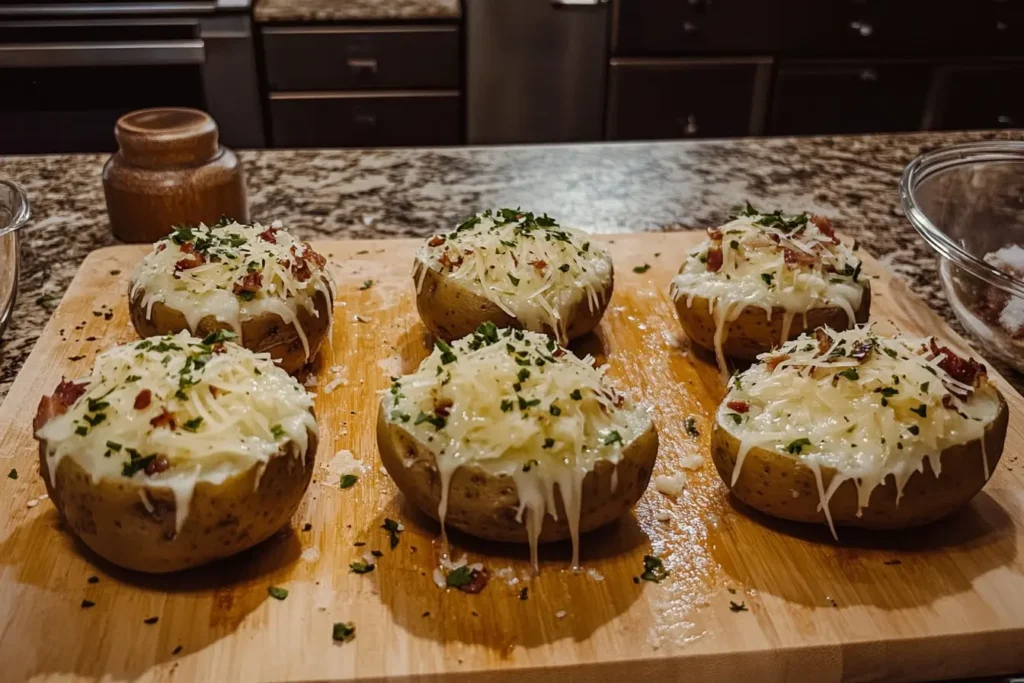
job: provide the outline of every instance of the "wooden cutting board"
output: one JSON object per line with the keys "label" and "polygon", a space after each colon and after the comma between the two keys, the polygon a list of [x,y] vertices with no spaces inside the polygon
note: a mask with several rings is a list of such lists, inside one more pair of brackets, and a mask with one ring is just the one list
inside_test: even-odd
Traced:
{"label": "wooden cutting board", "polygon": [[[333,343],[316,364],[321,466],[345,449],[372,466],[352,489],[340,490],[337,477],[320,467],[291,527],[257,548],[217,564],[169,576],[145,576],[121,570],[97,558],[64,531],[40,480],[30,425],[39,398],[62,378],[85,375],[97,351],[134,338],[125,304],[129,275],[144,247],[115,247],[94,252],[85,261],[0,410],[0,474],[16,468],[19,479],[0,478],[0,678],[6,681],[140,678],[150,680],[554,681],[911,680],[1024,671],[1024,560],[1017,553],[1024,534],[1024,490],[1019,459],[1024,441],[1024,400],[997,376],[1012,413],[1005,458],[987,487],[963,513],[924,529],[890,535],[843,530],[838,543],[821,527],[775,521],[734,506],[708,458],[710,419],[724,388],[717,372],[682,336],[666,290],[686,248],[700,239],[699,233],[610,236],[617,269],[616,292],[598,333],[574,346],[609,363],[611,376],[654,407],[662,441],[656,474],[671,474],[692,453],[705,459],[676,501],[649,489],[632,517],[583,538],[583,572],[568,571],[569,545],[543,547],[541,575],[530,579],[526,550],[452,535],[454,556],[484,563],[496,576],[479,596],[443,591],[431,579],[439,558],[438,526],[409,508],[378,464],[374,433],[378,394],[392,376],[413,370],[431,344],[416,314],[410,269],[416,240],[319,243],[340,285]],[[870,257],[864,269],[873,277],[873,317],[880,329],[939,335],[964,346],[938,317]],[[662,583],[636,582],[645,552],[662,556],[671,576]],[[352,574],[347,566],[372,548],[384,551],[374,573]],[[331,641],[333,622],[354,621],[357,637],[344,645]],[[387,516],[406,526],[394,551],[380,526]],[[701,436],[687,436],[682,421],[694,414]],[[288,589],[284,602],[268,596],[269,585]]]}

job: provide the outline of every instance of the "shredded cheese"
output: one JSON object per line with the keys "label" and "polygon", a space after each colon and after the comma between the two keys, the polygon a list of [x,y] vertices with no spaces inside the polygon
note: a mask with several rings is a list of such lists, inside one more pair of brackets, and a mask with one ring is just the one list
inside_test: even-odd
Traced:
{"label": "shredded cheese", "polygon": [[314,401],[301,385],[264,354],[255,354],[227,340],[232,333],[220,332],[200,341],[183,332],[114,347],[98,356],[91,374],[75,383],[86,389],[65,413],[52,418],[38,430],[37,437],[45,442],[51,484],[63,457],[73,458],[96,482],[103,479],[129,481],[142,488],[171,488],[176,496],[177,530],[184,524],[194,486],[199,481],[218,483],[254,467],[264,468],[271,458],[286,453],[305,459],[309,434],[318,432],[311,410]]}
{"label": "shredded cheese", "polygon": [[709,238],[689,252],[680,273],[671,281],[670,292],[675,300],[685,297],[688,308],[698,296],[708,300],[716,324],[715,351],[720,368],[726,367],[722,346],[728,335],[728,324],[738,318],[747,307],[763,309],[770,320],[774,308],[782,309],[784,314],[780,344],[789,338],[794,317],[815,308],[837,305],[846,311],[850,326],[856,325],[855,316],[866,287],[866,280],[861,276],[861,260],[836,238],[827,219],[806,214],[787,216],[778,211],[764,215],[748,204],[721,227],[709,230]]}
{"label": "shredded cheese", "polygon": [[[997,391],[986,381],[983,367],[970,361],[960,361],[977,380],[969,385],[947,373],[948,361],[932,339],[882,338],[863,326],[842,332],[822,328],[816,337],[804,335],[759,358],[760,362],[734,378],[717,414],[718,424],[741,442],[730,484],[736,484],[747,453],[754,447],[769,449],[784,457],[794,457],[813,470],[818,484],[819,502],[834,535],[835,531],[828,506],[831,496],[843,482],[853,479],[858,489],[858,517],[868,504],[872,491],[893,475],[898,499],[906,483],[915,472],[922,472],[927,459],[935,476],[941,475],[941,452],[948,447],[983,438],[987,426],[996,418],[1000,406]],[[820,471],[832,467],[836,472],[826,491]],[[983,467],[988,478],[988,461],[983,451]]]}
{"label": "shredded cheese", "polygon": [[[333,302],[335,286],[322,257],[275,222],[269,229],[259,224],[220,223],[212,226],[180,227],[167,237],[157,242],[138,267],[132,279],[130,295],[151,316],[153,304],[159,302],[183,314],[190,331],[195,332],[201,320],[209,315],[229,325],[244,346],[242,323],[265,314],[276,314],[287,324],[294,326],[304,346],[306,358],[310,358],[310,347],[297,313],[300,306],[316,317],[315,297],[318,292],[324,293]],[[329,306],[328,316],[334,315]]]}
{"label": "shredded cheese", "polygon": [[598,310],[610,293],[613,271],[611,257],[583,231],[563,227],[546,215],[538,217],[518,209],[499,209],[478,214],[449,232],[432,236],[417,253],[413,273],[419,291],[428,268],[458,281],[471,291],[488,299],[529,330],[540,332],[552,331],[560,343],[567,343],[568,314],[585,299],[591,313]]}
{"label": "shredded cheese", "polygon": [[527,527],[533,563],[537,566],[537,542],[546,514],[556,518],[555,486],[563,501],[573,539],[573,566],[578,565],[578,533],[583,479],[601,460],[617,465],[625,448],[651,425],[647,411],[618,393],[591,357],[578,358],[545,335],[527,331],[497,328],[485,323],[477,332],[449,345],[440,342],[415,373],[397,378],[382,399],[382,410],[389,421],[403,427],[433,452],[441,478],[442,498],[439,509],[442,527],[447,508],[449,483],[454,472],[463,465],[474,465],[494,476],[510,476],[516,486],[520,503],[518,517]]}

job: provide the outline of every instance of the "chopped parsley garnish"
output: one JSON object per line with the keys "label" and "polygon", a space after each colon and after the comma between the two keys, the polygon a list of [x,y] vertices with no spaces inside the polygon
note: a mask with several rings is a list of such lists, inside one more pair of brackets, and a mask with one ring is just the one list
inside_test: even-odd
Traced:
{"label": "chopped parsley garnish", "polygon": [[560,407],[556,403],[552,402],[549,407],[549,411],[552,416],[559,416],[562,412]]}
{"label": "chopped parsley garnish", "polygon": [[664,566],[662,561],[659,557],[651,555],[645,555],[643,559],[643,565],[644,569],[640,576],[641,579],[655,583],[659,583],[668,576],[669,572]]}
{"label": "chopped parsley garnish", "polygon": [[570,264],[564,264],[560,266],[559,266],[558,270],[564,273],[568,272],[570,268]]}
{"label": "chopped parsley garnish", "polygon": [[804,447],[811,445],[811,441],[807,438],[800,438],[789,443],[786,448],[787,451],[792,454],[802,454]]}
{"label": "chopped parsley garnish", "polygon": [[435,345],[441,352],[441,360],[443,364],[448,364],[457,360],[457,359],[450,345],[443,340],[437,339],[435,341]]}
{"label": "chopped parsley garnish", "polygon": [[472,571],[467,564],[451,571],[446,578],[446,584],[448,587],[457,588],[467,585],[472,581]]}
{"label": "chopped parsley garnish", "polygon": [[604,437],[603,441],[603,445],[611,445],[617,443],[622,444],[623,440],[620,434],[617,430],[612,430]]}
{"label": "chopped parsley garnish", "polygon": [[526,410],[531,407],[538,405],[540,403],[540,399],[536,399],[526,400],[522,396],[518,396],[518,406],[520,410]]}
{"label": "chopped parsley garnish", "polygon": [[542,448],[549,449],[553,447],[555,442],[554,438],[547,437],[549,438],[545,438]]}
{"label": "chopped parsley garnish", "polygon": [[9,479],[16,480],[18,479],[18,473],[16,469],[12,468],[7,475]]}
{"label": "chopped parsley garnish", "polygon": [[332,630],[332,636],[333,640],[341,642],[346,642],[354,640],[356,628],[353,622],[339,622],[334,624]]}
{"label": "chopped parsley garnish", "polygon": [[920,385],[920,389],[922,393],[928,393],[930,384],[930,382],[926,381]]}
{"label": "chopped parsley garnish", "polygon": [[738,603],[734,601],[730,601],[730,610],[733,612],[739,612],[748,611],[748,609],[745,605],[745,602]]}
{"label": "chopped parsley garnish", "polygon": [[519,382],[523,382],[530,377],[530,371],[524,368],[521,368],[517,375]]}
{"label": "chopped parsley garnish", "polygon": [[570,394],[570,399],[578,401],[582,399],[582,395],[581,390],[577,388],[573,390]]}
{"label": "chopped parsley garnish", "polygon": [[94,607],[96,603],[93,601],[87,599],[83,599],[80,604],[80,607],[83,609]]}
{"label": "chopped parsley garnish", "polygon": [[153,454],[146,456],[141,456],[133,449],[129,449],[130,460],[124,463],[122,469],[122,476],[131,477],[138,472],[143,470],[152,462],[156,459],[157,455]]}
{"label": "chopped parsley garnish", "polygon": [[286,599],[289,593],[286,589],[280,587],[274,586],[268,586],[268,594],[272,597],[278,600],[282,600]]}
{"label": "chopped parsley garnish", "polygon": [[361,291],[370,289],[373,285],[374,284],[374,280],[370,279],[363,282],[362,286],[358,287]]}
{"label": "chopped parsley garnish", "polygon": [[285,435],[285,431],[281,424],[276,424],[271,427],[271,432],[274,438],[279,439]]}
{"label": "chopped parsley garnish", "polygon": [[645,263],[643,266],[638,266],[633,268],[633,272],[639,274],[645,273],[649,270],[651,266]]}
{"label": "chopped parsley garnish", "polygon": [[739,242],[734,239],[730,241],[730,247],[734,250],[738,250],[739,248]]}
{"label": "chopped parsley garnish", "polygon": [[773,285],[774,274],[770,273],[762,273],[760,276],[761,278],[768,287],[772,287]]}
{"label": "chopped parsley garnish", "polygon": [[132,383],[130,382],[135,382],[141,379],[141,376],[137,375],[129,375],[129,376],[125,378],[125,382]]}
{"label": "chopped parsley garnish", "polygon": [[340,488],[344,490],[350,488],[355,485],[358,480],[358,476],[351,474],[343,474],[340,479]]}
{"label": "chopped parsley garnish", "polygon": [[696,421],[695,417],[691,416],[685,419],[684,424],[685,430],[687,434],[693,437],[699,437],[700,433],[696,426]]}
{"label": "chopped parsley garnish", "polygon": [[365,574],[371,572],[375,569],[375,564],[364,562],[366,561],[354,561],[349,565],[351,572],[358,574]]}
{"label": "chopped parsley garnish", "polygon": [[880,393],[883,397],[888,398],[898,394],[899,392],[896,388],[892,387],[883,387],[875,389],[874,393]]}
{"label": "chopped parsley garnish", "polygon": [[535,459],[531,459],[526,462],[523,466],[522,471],[525,472],[529,472],[534,466],[539,466],[539,462]]}
{"label": "chopped parsley garnish", "polygon": [[390,414],[392,421],[400,421],[406,423],[411,419],[411,416],[408,414],[396,409],[397,410],[392,410]]}
{"label": "chopped parsley garnish", "polygon": [[200,416],[189,420],[183,423],[182,427],[187,431],[191,432],[195,432],[203,422],[203,417]]}
{"label": "chopped parsley garnish", "polygon": [[221,329],[214,332],[206,336],[202,341],[202,345],[211,347],[217,344],[235,339],[237,336],[233,331]]}
{"label": "chopped parsley garnish", "polygon": [[919,426],[917,425],[911,425],[907,428],[909,432],[909,433],[915,436],[919,434],[920,430]]}
{"label": "chopped parsley garnish", "polygon": [[415,420],[414,425],[418,425],[426,422],[432,425],[439,431],[445,427],[446,423],[446,418],[438,415],[429,415],[421,411]]}
{"label": "chopped parsley garnish", "polygon": [[517,287],[520,283],[520,279],[514,276],[510,273],[508,273],[507,276],[510,281],[512,285]]}
{"label": "chopped parsley garnish", "polygon": [[399,535],[403,529],[397,521],[386,517],[381,527],[381,528],[389,532],[390,548],[393,549],[399,544]]}
{"label": "chopped parsley garnish", "polygon": [[503,412],[509,412],[513,409],[514,405],[512,400],[507,399],[503,399],[500,404],[500,407]]}
{"label": "chopped parsley garnish", "polygon": [[910,408],[910,411],[915,413],[919,415],[923,418],[927,417],[927,404],[921,404],[916,408]]}
{"label": "chopped parsley garnish", "polygon": [[95,412],[100,411],[110,406],[109,402],[99,399],[95,399],[91,398],[87,400],[87,410],[90,412]]}
{"label": "chopped parsley garnish", "polygon": [[859,379],[859,373],[856,367],[851,367],[837,373],[836,373],[835,377],[843,377],[851,381],[855,381]]}
{"label": "chopped parsley garnish", "polygon": [[884,352],[889,356],[892,358],[897,358],[898,354],[895,350],[888,347],[882,347]]}

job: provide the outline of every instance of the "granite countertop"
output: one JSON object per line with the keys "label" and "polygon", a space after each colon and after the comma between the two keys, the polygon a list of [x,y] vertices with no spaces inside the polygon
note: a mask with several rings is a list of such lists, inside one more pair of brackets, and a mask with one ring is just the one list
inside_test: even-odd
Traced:
{"label": "granite countertop", "polygon": [[253,9],[254,21],[262,23],[285,22],[408,20],[435,19],[458,19],[461,15],[461,0],[255,0]]}
{"label": "granite countertop", "polygon": [[[998,137],[1019,138],[1019,133],[932,133],[911,135],[815,138],[436,149],[242,151],[253,218],[262,222],[278,219],[304,237],[373,238],[425,236],[485,207],[518,205],[556,216],[564,223],[602,232],[669,230],[718,224],[736,204],[748,199],[756,205],[794,212],[806,210],[831,216],[842,230],[859,241],[958,328],[938,282],[934,256],[909,225],[899,206],[897,183],[905,164],[924,150],[960,142]],[[0,157],[0,174],[24,184],[34,209],[32,227],[23,234],[21,288],[13,319],[0,345],[0,398],[5,394],[83,258],[93,249],[118,243],[109,233],[101,184],[102,155]],[[1019,389],[1024,389],[1024,376],[999,367]]]}

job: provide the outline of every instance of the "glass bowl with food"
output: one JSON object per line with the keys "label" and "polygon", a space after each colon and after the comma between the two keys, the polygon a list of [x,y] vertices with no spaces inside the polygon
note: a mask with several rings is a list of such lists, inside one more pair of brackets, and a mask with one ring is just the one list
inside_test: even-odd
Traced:
{"label": "glass bowl with food", "polygon": [[920,155],[906,167],[900,183],[900,193],[903,209],[914,227],[938,254],[940,279],[950,305],[963,326],[977,338],[988,353],[1024,372],[1024,142],[990,141],[953,146]]}
{"label": "glass bowl with food", "polygon": [[11,316],[16,298],[20,265],[19,242],[18,230],[26,224],[30,216],[29,203],[24,190],[16,183],[0,178],[0,338],[6,328]]}

